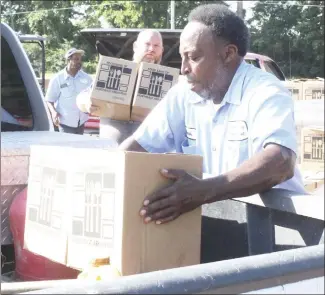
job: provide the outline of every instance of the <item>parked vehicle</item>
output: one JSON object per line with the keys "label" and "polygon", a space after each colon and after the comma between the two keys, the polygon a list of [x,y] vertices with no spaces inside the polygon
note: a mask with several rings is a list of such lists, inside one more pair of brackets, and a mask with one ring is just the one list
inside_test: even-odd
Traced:
{"label": "parked vehicle", "polygon": [[[274,189],[259,195],[219,202],[203,206],[202,219],[201,252],[201,264],[197,265],[123,277],[113,281],[96,282],[71,280],[67,281],[16,282],[1,282],[1,294],[15,294],[28,291],[32,294],[67,294],[96,293],[100,294],[155,293],[172,293],[185,294],[208,293],[212,294],[225,293],[235,294],[260,292],[279,293],[298,292],[324,294],[324,196],[294,195],[288,191]],[[1,106],[10,115],[8,121],[1,116],[2,145],[7,144],[4,134],[35,134],[34,131],[53,131],[53,126],[45,104],[40,86],[26,54],[16,34],[7,24],[1,24]],[[8,208],[8,193],[12,199],[28,185],[20,182],[12,189],[10,183],[21,176],[17,164],[26,158],[1,154],[1,196],[2,208],[1,219],[2,223],[1,252],[8,263],[13,247],[12,242],[7,240],[3,243],[3,236],[9,228],[2,225],[9,222],[4,217]],[[11,263],[5,271],[14,270],[14,262]],[[2,163],[6,160],[6,165],[11,169],[11,175]],[[81,138],[85,136],[72,135]],[[51,287],[55,289],[46,290]]]}

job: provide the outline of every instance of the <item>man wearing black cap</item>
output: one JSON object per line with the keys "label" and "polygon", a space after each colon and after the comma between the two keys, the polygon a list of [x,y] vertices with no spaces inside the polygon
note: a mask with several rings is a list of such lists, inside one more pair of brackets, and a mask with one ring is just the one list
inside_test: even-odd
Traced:
{"label": "man wearing black cap", "polygon": [[50,81],[48,89],[45,98],[54,123],[58,127],[60,132],[79,134],[84,134],[84,124],[88,119],[88,114],[81,112],[76,105],[76,98],[78,94],[92,84],[92,77],[86,73],[81,69],[82,65],[82,57],[85,51],[74,48],[70,48],[64,56],[67,62],[67,66],[53,77]]}

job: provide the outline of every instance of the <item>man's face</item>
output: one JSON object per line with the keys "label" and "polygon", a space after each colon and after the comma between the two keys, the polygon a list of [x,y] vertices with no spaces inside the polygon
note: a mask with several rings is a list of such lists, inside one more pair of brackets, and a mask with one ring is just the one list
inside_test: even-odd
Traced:
{"label": "man's face", "polygon": [[159,64],[161,61],[163,50],[163,46],[162,41],[160,37],[157,33],[152,32],[148,31],[150,32],[144,32],[140,33],[138,38],[133,47],[134,52],[134,56],[133,60],[137,62],[143,61],[146,62]]}
{"label": "man's face", "polygon": [[195,92],[205,99],[213,99],[215,95],[214,94],[219,91],[218,88],[222,87],[226,75],[226,68],[222,52],[224,45],[221,41],[219,46],[208,27],[198,22],[191,22],[186,25],[180,37],[180,54],[182,58],[182,63],[181,72],[185,77],[191,90]]}
{"label": "man's face", "polygon": [[82,55],[80,53],[76,53],[72,55],[69,58],[68,64],[71,69],[79,70],[81,68],[82,64]]}

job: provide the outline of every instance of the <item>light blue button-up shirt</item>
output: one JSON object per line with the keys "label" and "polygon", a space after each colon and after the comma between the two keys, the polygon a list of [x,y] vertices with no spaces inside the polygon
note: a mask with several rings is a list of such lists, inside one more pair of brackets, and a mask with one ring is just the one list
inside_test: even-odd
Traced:
{"label": "light blue button-up shirt", "polygon": [[[206,100],[191,91],[185,82],[180,82],[171,89],[164,98],[150,113],[135,133],[134,137],[141,146],[149,152],[158,153],[172,152],[198,154],[203,156],[204,166],[204,172],[215,177],[234,169],[259,152],[269,143],[275,143],[288,148],[297,153],[296,130],[294,115],[294,104],[289,91],[285,87],[276,77],[242,61],[221,104],[216,106],[212,101]],[[276,186],[277,187],[301,193],[305,193],[301,175],[296,166],[294,177]]]}
{"label": "light blue button-up shirt", "polygon": [[51,79],[46,93],[45,100],[47,101],[56,103],[56,109],[61,115],[60,119],[60,123],[72,127],[77,127],[85,123],[88,119],[88,114],[81,112],[78,108],[76,104],[76,98],[79,93],[88,87],[92,84],[92,77],[80,69],[74,77],[73,77],[67,73],[66,68],[58,73]]}

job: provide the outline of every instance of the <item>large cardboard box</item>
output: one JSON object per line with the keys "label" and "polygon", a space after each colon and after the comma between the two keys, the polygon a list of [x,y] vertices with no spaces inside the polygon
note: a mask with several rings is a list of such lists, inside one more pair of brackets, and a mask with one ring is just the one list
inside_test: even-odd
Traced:
{"label": "large cardboard box", "polygon": [[303,82],[303,98],[304,100],[317,99],[324,99],[324,81],[316,80],[308,80]]}
{"label": "large cardboard box", "polygon": [[179,69],[168,67],[150,63],[142,62],[139,67],[138,76],[135,92],[133,99],[131,114],[131,120],[136,121],[142,121],[159,102],[166,94],[171,87],[178,82]]}
{"label": "large cardboard box", "polygon": [[288,80],[284,81],[284,83],[285,85],[291,93],[293,99],[296,100],[303,100],[303,82],[299,80]]}
{"label": "large cardboard box", "polygon": [[128,275],[201,263],[200,262],[201,214],[200,208],[184,214],[174,221],[166,224],[144,224],[139,212],[145,197],[152,192],[171,183],[160,175],[159,168],[182,168],[200,178],[202,177],[202,157],[197,155],[140,153],[95,149],[83,149],[33,146],[31,152],[25,232],[25,248],[33,252],[74,268],[81,269],[95,258],[110,257],[111,263],[124,275]]}
{"label": "large cardboard box", "polygon": [[134,62],[100,55],[95,78],[91,93],[93,104],[99,106],[99,111],[92,115],[107,117],[118,120],[130,120],[131,102],[137,75],[138,64]]}
{"label": "large cardboard box", "polygon": [[316,172],[320,171],[324,171],[324,126],[319,127],[315,126],[316,127],[306,127],[302,128],[301,134],[301,166],[302,170],[307,171],[312,171]]}
{"label": "large cardboard box", "polygon": [[43,145],[79,147],[97,148],[116,147],[119,145],[112,139],[105,139],[92,136],[72,134],[50,131],[17,131],[13,132],[1,132],[1,186],[0,190],[1,202],[1,245],[5,245],[12,244],[12,234],[10,230],[9,217],[9,210],[16,195],[27,186],[28,180],[30,153],[30,146],[37,144],[38,145]]}

